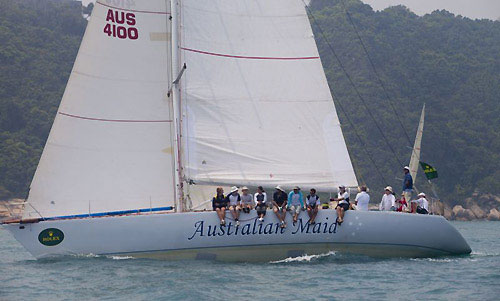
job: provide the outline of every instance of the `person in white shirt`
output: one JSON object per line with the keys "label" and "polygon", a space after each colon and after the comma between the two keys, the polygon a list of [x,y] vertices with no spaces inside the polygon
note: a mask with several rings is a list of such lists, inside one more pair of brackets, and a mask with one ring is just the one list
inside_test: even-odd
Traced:
{"label": "person in white shirt", "polygon": [[395,209],[395,197],[393,194],[393,190],[391,186],[387,186],[385,189],[384,196],[383,194],[382,200],[379,206],[379,210],[382,211],[394,211]]}
{"label": "person in white shirt", "polygon": [[345,213],[345,211],[349,210],[350,205],[349,200],[349,194],[346,190],[346,186],[341,185],[339,188],[338,197],[336,198],[331,199],[330,201],[334,201],[338,202],[336,207],[337,215],[337,222],[339,226],[342,224]]}
{"label": "person in white shirt", "polygon": [[355,200],[356,210],[363,211],[368,211],[368,206],[370,199],[370,197],[368,193],[367,192],[367,187],[363,185],[363,186],[360,187],[360,191],[356,196]]}
{"label": "person in white shirt", "polygon": [[419,199],[415,201],[411,201],[414,202],[416,202],[417,206],[416,212],[420,214],[426,214],[430,213],[427,211],[429,210],[428,205],[428,201],[427,201],[425,193],[424,194],[423,192],[418,194]]}
{"label": "person in white shirt", "polygon": [[241,209],[241,197],[237,190],[239,190],[236,186],[232,186],[234,187],[231,187],[230,194],[228,194],[226,198],[229,206],[229,210],[231,213],[235,221],[236,226],[240,226],[239,217]]}

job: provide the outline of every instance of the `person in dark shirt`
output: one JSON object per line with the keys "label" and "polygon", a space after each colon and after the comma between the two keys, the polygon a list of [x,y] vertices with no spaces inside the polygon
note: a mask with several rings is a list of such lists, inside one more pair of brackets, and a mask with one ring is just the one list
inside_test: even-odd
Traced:
{"label": "person in dark shirt", "polygon": [[220,225],[225,225],[225,214],[227,207],[228,199],[224,196],[224,192],[222,187],[218,187],[216,190],[216,194],[213,198],[212,201],[212,205],[213,209],[217,214],[220,220]]}
{"label": "person in dark shirt", "polygon": [[288,196],[282,187],[278,185],[274,194],[273,195],[273,201],[272,199],[273,206],[273,210],[276,215],[280,221],[281,225],[280,224],[281,229],[286,227],[285,217],[286,219],[286,207],[288,199]]}
{"label": "person in dark shirt", "polygon": [[257,187],[257,192],[254,197],[256,205],[255,208],[259,217],[259,221],[262,222],[264,221],[264,218],[266,214],[267,204],[267,195],[262,186]]}
{"label": "person in dark shirt", "polygon": [[316,195],[316,189],[312,188],[311,190],[310,188],[310,193],[306,198],[307,212],[309,216],[309,220],[310,224],[315,224],[315,219],[318,212],[318,209],[321,203],[320,199],[318,195]]}
{"label": "person in dark shirt", "polygon": [[412,213],[417,208],[413,208],[413,205],[411,202],[412,193],[413,189],[413,181],[412,177],[410,173],[410,170],[408,166],[405,166],[404,169],[405,177],[404,175],[403,186],[403,191],[402,196],[403,194],[404,199],[407,203],[412,205],[411,209],[409,208]]}

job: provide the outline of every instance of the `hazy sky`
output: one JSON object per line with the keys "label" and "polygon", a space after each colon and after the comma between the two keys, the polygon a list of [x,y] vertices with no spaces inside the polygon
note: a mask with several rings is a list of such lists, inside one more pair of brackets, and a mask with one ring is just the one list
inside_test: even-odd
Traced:
{"label": "hazy sky", "polygon": [[[487,18],[495,20],[500,17],[500,0],[361,0],[364,2],[371,5],[375,10],[380,10],[390,6],[402,4],[408,7],[417,14],[422,15],[426,13],[429,13],[437,9],[445,9],[455,14],[465,16],[473,19],[478,18]],[[81,0],[85,4],[91,2],[95,2],[95,0]]]}
{"label": "hazy sky", "polygon": [[402,4],[410,8],[414,12],[419,15],[431,12],[437,9],[445,9],[457,15],[465,16],[473,19],[480,18],[487,18],[495,20],[500,17],[500,0],[361,0],[364,2],[371,5],[375,10],[380,10],[390,6]]}

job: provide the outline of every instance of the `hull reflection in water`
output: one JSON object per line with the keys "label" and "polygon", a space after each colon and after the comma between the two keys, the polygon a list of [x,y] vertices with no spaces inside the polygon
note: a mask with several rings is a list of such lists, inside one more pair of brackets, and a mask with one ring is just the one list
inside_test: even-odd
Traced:
{"label": "hull reflection in water", "polygon": [[[359,254],[377,257],[426,257],[467,254],[471,252],[470,247],[459,232],[442,217],[388,212],[370,212],[348,211],[342,226],[336,225],[336,213],[332,210],[320,210],[315,226],[309,224],[305,213],[301,213],[301,219],[294,225],[288,215],[288,228],[281,229],[273,213],[269,211],[264,222],[260,224],[254,212],[242,216],[240,226],[236,227],[229,218],[225,227],[220,226],[215,212],[203,212],[160,214],[152,214],[46,221],[30,224],[14,224],[4,225],[27,250],[36,258],[81,254],[116,255],[173,260],[184,259],[201,259],[231,261],[274,261],[296,256],[322,254],[334,251],[341,253]],[[41,236],[55,233],[63,238],[56,244],[47,245],[42,243]]]}

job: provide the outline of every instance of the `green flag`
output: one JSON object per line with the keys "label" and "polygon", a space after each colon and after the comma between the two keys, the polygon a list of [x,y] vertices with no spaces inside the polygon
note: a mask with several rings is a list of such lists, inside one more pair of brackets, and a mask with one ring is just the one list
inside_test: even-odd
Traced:
{"label": "green flag", "polygon": [[421,161],[420,160],[420,164],[428,180],[435,179],[433,178],[438,178],[438,173],[436,169],[430,165]]}

